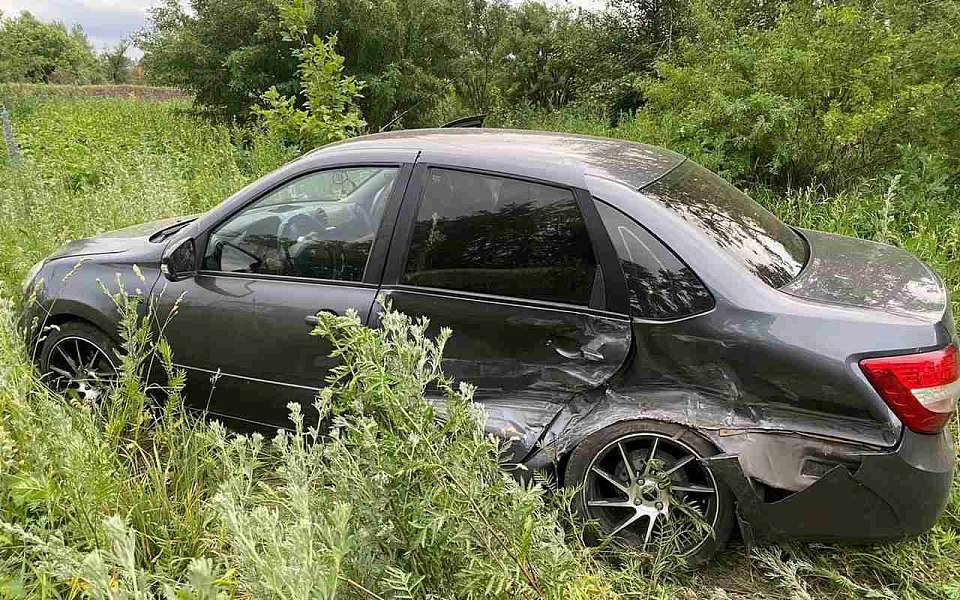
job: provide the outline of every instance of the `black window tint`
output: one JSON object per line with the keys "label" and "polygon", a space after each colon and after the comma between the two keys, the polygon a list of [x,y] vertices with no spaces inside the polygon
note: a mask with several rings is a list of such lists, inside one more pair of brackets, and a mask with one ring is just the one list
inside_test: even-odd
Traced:
{"label": "black window tint", "polygon": [[238,213],[212,233],[206,247],[203,269],[237,273],[251,273],[349,281],[360,281],[383,213],[383,209],[397,174],[397,168],[364,167],[325,171],[301,177],[266,195]]}
{"label": "black window tint", "polygon": [[631,315],[644,318],[662,320],[684,317],[710,309],[713,305],[713,298],[696,275],[650,233],[620,211],[602,202],[597,202],[598,211],[615,247],[628,287]]}
{"label": "black window tint", "polygon": [[573,195],[568,190],[510,179],[443,169],[431,169],[419,209],[403,280],[406,284],[587,305],[596,266],[585,225]]}
{"label": "black window tint", "polygon": [[799,274],[807,258],[806,244],[801,237],[772,214],[722,178],[691,161],[687,161],[642,191],[670,208],[704,232],[712,241],[772,287],[782,287]]}

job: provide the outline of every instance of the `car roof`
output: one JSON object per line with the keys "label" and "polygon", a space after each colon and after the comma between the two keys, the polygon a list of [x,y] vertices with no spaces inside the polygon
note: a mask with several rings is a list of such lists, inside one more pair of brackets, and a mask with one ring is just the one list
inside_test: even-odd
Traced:
{"label": "car roof", "polygon": [[558,174],[573,163],[580,166],[580,177],[591,176],[613,180],[638,190],[664,175],[685,160],[683,156],[659,147],[628,141],[588,136],[528,130],[468,128],[450,128],[446,129],[414,129],[361,136],[326,146],[313,152],[309,156],[345,150],[370,150],[391,148],[416,150],[430,154],[430,162],[445,162],[475,167],[489,165],[492,169],[520,175],[542,176],[544,163],[554,163],[558,168]]}

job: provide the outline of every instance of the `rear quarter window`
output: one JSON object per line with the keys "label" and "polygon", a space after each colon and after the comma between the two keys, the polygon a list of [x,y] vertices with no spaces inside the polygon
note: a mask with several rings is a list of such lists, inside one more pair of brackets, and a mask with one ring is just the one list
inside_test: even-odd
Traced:
{"label": "rear quarter window", "polygon": [[616,250],[621,268],[627,284],[631,316],[655,320],[667,320],[680,318],[704,312],[713,307],[714,302],[712,296],[693,271],[648,231],[619,210],[601,201],[597,201],[596,205],[602,221]]}
{"label": "rear quarter window", "polygon": [[767,210],[719,176],[688,160],[662,178],[642,190],[644,194],[662,203],[699,229],[722,250],[737,260],[768,285],[779,288],[793,280],[801,271],[807,259],[808,252],[806,244],[802,237]]}

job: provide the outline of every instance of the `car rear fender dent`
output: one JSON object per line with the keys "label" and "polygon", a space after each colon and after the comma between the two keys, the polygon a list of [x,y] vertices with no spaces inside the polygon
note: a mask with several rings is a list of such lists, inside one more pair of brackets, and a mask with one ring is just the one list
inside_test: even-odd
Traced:
{"label": "car rear fender dent", "polygon": [[615,423],[639,419],[649,419],[686,426],[710,441],[722,453],[738,456],[748,476],[768,486],[792,493],[808,487],[836,465],[857,469],[862,453],[884,450],[883,444],[863,441],[884,439],[876,422],[833,415],[819,414],[783,406],[752,405],[743,399],[719,397],[693,390],[660,388],[629,396],[610,390],[580,396],[564,406],[541,436],[539,451],[526,462],[534,469],[557,463],[584,439]]}
{"label": "car rear fender dent", "polygon": [[[694,389],[659,386],[642,389],[631,389],[629,395],[609,389],[582,394],[568,403],[544,437],[543,443],[563,455],[583,439],[605,427],[618,422],[635,419],[649,419],[675,423],[705,432],[718,432],[721,450],[726,444],[721,438],[739,433],[755,432],[788,434],[852,445],[859,451],[893,446],[900,434],[888,431],[884,424],[870,420],[809,411],[784,404],[754,403],[744,397],[722,396]],[[883,444],[892,437],[892,442]]]}
{"label": "car rear fender dent", "polygon": [[[510,397],[487,400],[478,404],[482,409],[484,433],[495,435],[504,445],[505,454],[501,456],[502,466],[509,470],[517,467],[536,445],[544,431],[552,422],[562,407],[551,392],[540,394],[528,393],[521,397]],[[428,396],[427,400],[434,408],[435,412],[440,419],[446,419],[447,411],[447,398],[439,396]]]}

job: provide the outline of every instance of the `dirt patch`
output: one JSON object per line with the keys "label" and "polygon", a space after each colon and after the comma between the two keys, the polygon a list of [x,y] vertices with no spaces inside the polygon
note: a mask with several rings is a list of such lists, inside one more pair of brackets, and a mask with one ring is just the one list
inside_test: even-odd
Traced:
{"label": "dirt patch", "polygon": [[60,97],[95,97],[128,98],[144,100],[153,100],[188,99],[192,98],[192,94],[176,88],[135,85],[61,85],[39,84],[5,84],[0,87],[0,93],[15,96]]}

